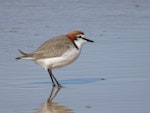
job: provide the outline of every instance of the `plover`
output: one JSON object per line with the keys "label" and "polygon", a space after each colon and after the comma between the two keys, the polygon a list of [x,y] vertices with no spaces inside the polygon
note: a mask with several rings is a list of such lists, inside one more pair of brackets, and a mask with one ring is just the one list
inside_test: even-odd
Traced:
{"label": "plover", "polygon": [[22,56],[15,58],[18,60],[23,59],[27,59],[31,60],[40,65],[46,70],[47,70],[50,76],[53,85],[54,87],[57,83],[57,86],[61,87],[60,83],[59,83],[55,77],[52,72],[52,69],[56,68],[60,68],[70,64],[76,60],[79,56],[80,55],[83,44],[87,42],[95,42],[91,40],[86,38],[85,37],[84,33],[81,31],[77,30],[68,33],[64,35],[62,35],[56,36],[50,39],[45,42],[39,47],[36,50],[31,53],[26,53],[20,50],[18,50],[22,55]]}

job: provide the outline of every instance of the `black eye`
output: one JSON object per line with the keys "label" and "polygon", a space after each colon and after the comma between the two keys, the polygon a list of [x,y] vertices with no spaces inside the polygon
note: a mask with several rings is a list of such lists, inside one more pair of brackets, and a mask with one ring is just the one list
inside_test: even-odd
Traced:
{"label": "black eye", "polygon": [[76,38],[82,38],[82,36],[80,35]]}
{"label": "black eye", "polygon": [[81,35],[77,35],[76,38],[76,40],[82,38],[82,36]]}
{"label": "black eye", "polygon": [[76,35],[75,41],[76,40],[78,40],[84,38],[84,35],[83,34],[80,34]]}

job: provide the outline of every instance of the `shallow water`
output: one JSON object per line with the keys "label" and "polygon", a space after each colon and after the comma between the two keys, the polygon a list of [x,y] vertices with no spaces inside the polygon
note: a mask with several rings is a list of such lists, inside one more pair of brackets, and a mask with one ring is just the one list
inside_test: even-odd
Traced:
{"label": "shallow water", "polygon": [[[148,0],[141,1],[137,0],[135,1],[125,0],[127,1],[114,0],[98,1],[100,0],[88,1],[81,1],[49,0],[5,0],[0,2],[0,57],[0,113],[46,113],[44,112],[52,113],[56,112],[75,113],[149,113],[150,97],[150,39],[149,35],[150,25],[150,9],[149,11],[150,3]],[[66,33],[75,29],[78,29],[84,31],[87,37],[95,41],[94,45],[90,43],[84,46],[81,54],[78,60],[71,65],[61,69],[52,70],[56,77],[63,86],[58,92],[56,87],[53,92],[52,90],[50,79],[47,72],[39,66],[30,61],[17,61],[13,58],[20,56],[16,49],[20,49],[26,52],[31,52],[43,42],[50,37]],[[50,97],[51,101],[47,101]],[[50,96],[52,92],[54,95]]]}

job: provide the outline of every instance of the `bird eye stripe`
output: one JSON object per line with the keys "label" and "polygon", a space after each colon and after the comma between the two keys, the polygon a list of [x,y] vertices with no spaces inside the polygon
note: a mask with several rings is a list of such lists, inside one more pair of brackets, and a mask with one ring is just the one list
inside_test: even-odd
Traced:
{"label": "bird eye stripe", "polygon": [[86,37],[82,34],[78,34],[80,35],[76,35],[76,38],[82,38]]}

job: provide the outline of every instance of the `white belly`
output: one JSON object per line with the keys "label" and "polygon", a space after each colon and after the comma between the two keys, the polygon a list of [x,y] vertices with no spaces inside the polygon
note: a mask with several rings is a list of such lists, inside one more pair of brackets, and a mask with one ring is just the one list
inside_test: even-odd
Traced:
{"label": "white belly", "polygon": [[45,70],[50,69],[56,68],[60,68],[65,66],[68,65],[76,60],[80,54],[80,50],[75,49],[77,48],[73,48],[69,50],[61,56],[60,57],[56,57],[43,59],[39,59],[35,61],[36,63],[41,65]]}

